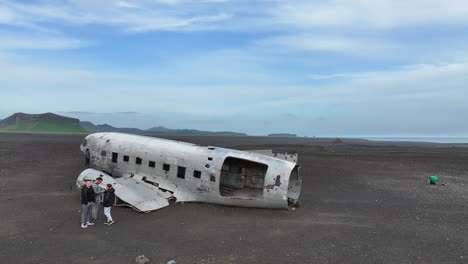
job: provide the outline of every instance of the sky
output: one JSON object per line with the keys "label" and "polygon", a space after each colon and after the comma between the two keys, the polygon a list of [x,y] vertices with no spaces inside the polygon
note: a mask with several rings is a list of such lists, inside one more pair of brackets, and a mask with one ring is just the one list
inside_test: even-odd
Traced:
{"label": "sky", "polygon": [[35,113],[52,112],[100,124],[106,123],[118,127],[148,128],[161,125],[171,128],[187,128],[216,131],[234,131],[257,135],[273,133],[293,133],[304,136],[468,136],[468,5],[466,0],[251,0],[68,0],[13,1],[0,0],[0,119],[17,112]]}

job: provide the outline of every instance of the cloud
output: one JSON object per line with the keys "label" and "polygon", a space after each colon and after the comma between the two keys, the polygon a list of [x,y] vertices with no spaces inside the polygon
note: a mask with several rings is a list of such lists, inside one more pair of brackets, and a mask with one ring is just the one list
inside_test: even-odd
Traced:
{"label": "cloud", "polygon": [[131,8],[136,8],[139,7],[135,4],[127,1],[117,1],[116,4],[118,7]]}
{"label": "cloud", "polygon": [[0,20],[0,23],[12,25],[32,25],[45,27],[45,24],[50,22],[80,25],[98,24],[102,25],[119,27],[129,32],[142,32],[158,30],[178,31],[179,30],[201,30],[212,29],[214,23],[230,19],[232,16],[224,12],[220,12],[215,9],[211,9],[210,5],[222,3],[217,1],[205,1],[198,4],[194,2],[185,3],[181,6],[182,1],[121,1],[108,0],[106,1],[49,1],[39,4],[30,3],[26,4],[7,1],[1,1],[4,5],[0,12],[8,15],[6,19]]}
{"label": "cloud", "polygon": [[73,68],[54,67],[46,66],[30,66],[7,64],[0,64],[0,70],[2,73],[0,76],[0,81],[14,81],[20,83],[33,83],[38,81],[47,83],[68,82],[75,80],[81,80],[81,81],[85,79],[96,78],[97,74],[91,71]]}
{"label": "cloud", "polygon": [[325,80],[329,79],[346,78],[356,78],[369,76],[365,73],[336,73],[334,74],[325,74],[327,75],[321,74],[310,74],[309,77],[314,80]]}
{"label": "cloud", "polygon": [[280,51],[304,51],[308,52],[312,51],[321,52],[333,52],[353,54],[368,55],[372,54],[373,55],[378,54],[385,50],[387,51],[398,49],[398,46],[389,42],[376,41],[371,39],[355,38],[341,36],[322,34],[300,33],[296,34],[280,35],[263,39],[253,42],[257,45]]}
{"label": "cloud", "polygon": [[421,64],[404,66],[394,70],[351,73],[337,73],[323,76],[322,82],[310,86],[308,90],[299,91],[293,95],[264,102],[259,107],[279,110],[284,109],[298,113],[302,120],[309,119],[310,121],[299,124],[298,130],[303,134],[328,135],[352,135],[357,136],[368,135],[429,135],[446,136],[465,135],[468,131],[468,125],[463,120],[464,113],[468,113],[468,105],[464,102],[467,95],[466,84],[468,80],[468,63],[455,63],[453,64]]}
{"label": "cloud", "polygon": [[21,33],[9,31],[0,31],[0,50],[19,50],[24,49],[37,50],[41,49],[50,50],[55,50],[72,49],[84,47],[92,45],[92,41],[86,41],[78,39],[72,37],[68,37],[61,34],[47,33]]}
{"label": "cloud", "polygon": [[[368,107],[375,107],[404,115],[404,111],[409,109],[416,110],[414,106],[421,107],[418,111],[430,113],[437,110],[433,107],[444,105],[445,109],[441,113],[449,109],[464,108],[463,112],[468,111],[468,107],[461,103],[463,97],[466,93],[466,84],[468,80],[468,63],[458,63],[439,65],[429,64],[411,65],[403,66],[396,70],[353,73],[338,73],[326,75],[313,75],[316,79],[330,81],[326,83],[320,83],[310,86],[308,90],[302,90],[302,94],[269,101],[262,103],[266,107],[282,107],[315,104],[333,105],[343,107],[352,107],[344,113],[358,109],[364,111]],[[363,117],[369,115],[363,113]],[[394,115],[395,119],[399,115]]]}
{"label": "cloud", "polygon": [[[111,78],[115,77],[111,73],[97,72],[84,67],[69,65],[62,63],[58,64],[45,61],[32,61],[29,56],[21,55],[14,53],[2,52],[0,47],[0,73],[0,81],[4,82],[8,84],[13,84],[20,87],[24,85],[35,87],[42,87],[45,85],[69,84],[66,86],[72,86],[71,83],[76,84],[88,81],[95,81],[101,78]],[[7,85],[3,85],[5,88]]]}
{"label": "cloud", "polygon": [[205,0],[201,1],[187,0],[160,0],[156,1],[144,0],[139,1],[123,0],[103,0],[99,1],[83,0],[64,1],[52,0],[46,0],[39,3],[30,3],[0,0],[0,23],[12,25],[28,25],[43,26],[47,23],[60,23],[76,25],[87,25],[96,24],[116,27],[128,32],[143,32],[159,30],[177,31],[200,30],[229,30],[246,31],[257,30],[275,32],[287,32],[292,29],[311,30],[318,28],[342,28],[357,27],[376,29],[380,29],[436,23],[442,24],[468,22],[468,3],[463,0],[453,0],[444,2],[437,0],[362,0],[350,1],[346,0],[294,1],[247,1]]}
{"label": "cloud", "polygon": [[143,32],[159,30],[205,30],[211,28],[207,23],[221,21],[226,20],[231,18],[232,16],[224,13],[220,13],[215,15],[209,16],[196,16],[185,19],[173,18],[167,17],[160,19],[151,18],[144,21],[144,19],[139,19],[139,21],[134,21],[130,24],[128,24],[128,30],[135,32]]}
{"label": "cloud", "polygon": [[[179,87],[135,84],[135,79],[127,79],[122,83],[109,83],[104,80],[110,79],[98,72],[93,72],[94,76],[89,76],[85,73],[71,71],[72,76],[65,76],[82,88],[69,91],[65,88],[57,89],[45,89],[35,92],[37,87],[12,91],[6,90],[1,93],[7,99],[3,105],[4,110],[15,109],[17,102],[21,101],[22,108],[17,111],[42,112],[36,101],[54,102],[47,106],[47,111],[63,111],[90,121],[110,124],[125,127],[138,127],[145,128],[155,125],[162,125],[175,128],[191,127],[199,129],[244,131],[253,134],[264,134],[282,130],[289,126],[288,132],[304,135],[450,135],[467,132],[468,127],[462,119],[462,113],[468,113],[466,101],[466,83],[468,83],[468,63],[453,63],[451,64],[414,64],[382,71],[354,72],[340,72],[320,75],[322,79],[318,82],[302,86],[286,86],[279,84],[262,85],[254,87],[238,87],[229,85],[205,87],[183,86]],[[22,72],[17,78],[27,76],[28,72]],[[32,94],[26,99],[21,95],[26,93]],[[45,73],[32,72],[40,76]],[[52,73],[59,69],[50,69]],[[66,111],[71,108],[78,111]],[[132,109],[132,113],[124,112]],[[65,74],[59,71],[59,75]]]}
{"label": "cloud", "polygon": [[0,24],[9,24],[13,23],[15,17],[13,12],[10,9],[0,6]]}
{"label": "cloud", "polygon": [[277,23],[302,28],[331,27],[338,27],[359,26],[369,28],[389,28],[412,25],[418,25],[430,23],[449,23],[464,22],[468,21],[468,2],[461,0],[442,1],[438,0],[357,0],[353,1],[343,0],[313,1],[299,0],[301,1],[281,1],[278,7],[270,8],[270,12]]}

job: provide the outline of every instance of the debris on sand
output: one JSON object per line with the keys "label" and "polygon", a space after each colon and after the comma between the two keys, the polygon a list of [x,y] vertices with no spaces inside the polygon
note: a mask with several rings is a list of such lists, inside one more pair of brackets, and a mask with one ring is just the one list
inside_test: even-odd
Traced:
{"label": "debris on sand", "polygon": [[427,183],[434,185],[439,181],[439,178],[435,176],[429,176],[427,180]]}
{"label": "debris on sand", "polygon": [[135,258],[135,262],[138,264],[145,264],[149,262],[150,260],[146,257],[144,255],[140,255]]}
{"label": "debris on sand", "polygon": [[338,144],[344,143],[344,141],[342,139],[338,138],[337,137],[333,143]]}

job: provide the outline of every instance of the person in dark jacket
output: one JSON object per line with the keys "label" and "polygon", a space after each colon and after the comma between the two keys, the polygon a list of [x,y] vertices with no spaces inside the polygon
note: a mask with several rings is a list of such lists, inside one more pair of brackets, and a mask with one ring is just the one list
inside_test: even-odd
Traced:
{"label": "person in dark jacket", "polygon": [[115,191],[112,186],[111,184],[107,184],[107,188],[105,192],[104,193],[104,199],[103,204],[104,210],[104,214],[107,218],[107,222],[105,222],[105,224],[110,225],[114,223],[114,222],[111,215],[111,209],[112,207],[115,203]]}
{"label": "person in dark jacket", "polygon": [[82,228],[86,228],[89,226],[94,225],[94,223],[90,222],[91,210],[93,207],[95,199],[95,194],[93,189],[91,185],[91,181],[86,179],[85,180],[85,186],[82,187],[81,192],[82,213],[81,218],[81,226]]}
{"label": "person in dark jacket", "polygon": [[104,191],[104,189],[99,186],[103,181],[103,178],[99,176],[91,186],[94,191],[95,195],[95,199],[94,204],[91,211],[91,217],[92,221],[96,221],[98,217],[98,212],[100,205],[102,201],[102,194]]}

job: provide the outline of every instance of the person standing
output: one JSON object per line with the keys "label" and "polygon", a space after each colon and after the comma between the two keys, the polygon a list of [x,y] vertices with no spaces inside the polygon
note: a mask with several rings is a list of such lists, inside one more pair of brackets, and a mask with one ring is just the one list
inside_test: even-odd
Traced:
{"label": "person standing", "polygon": [[81,227],[84,228],[94,225],[94,223],[90,222],[90,216],[92,208],[94,205],[95,198],[95,194],[93,189],[91,185],[91,181],[87,179],[85,179],[85,186],[82,187],[81,192],[82,213],[81,216]]}
{"label": "person standing", "polygon": [[91,217],[93,221],[96,221],[98,216],[98,212],[100,205],[102,201],[102,193],[105,190],[98,185],[101,184],[103,180],[103,178],[102,177],[98,177],[92,185],[93,191],[94,189],[95,199],[94,204],[92,208],[92,212]]}
{"label": "person standing", "polygon": [[115,191],[111,184],[107,184],[107,188],[104,193],[104,199],[103,204],[104,210],[104,214],[107,218],[107,220],[105,223],[105,224],[110,225],[114,223],[114,222],[111,215],[111,209],[112,207],[115,203]]}

